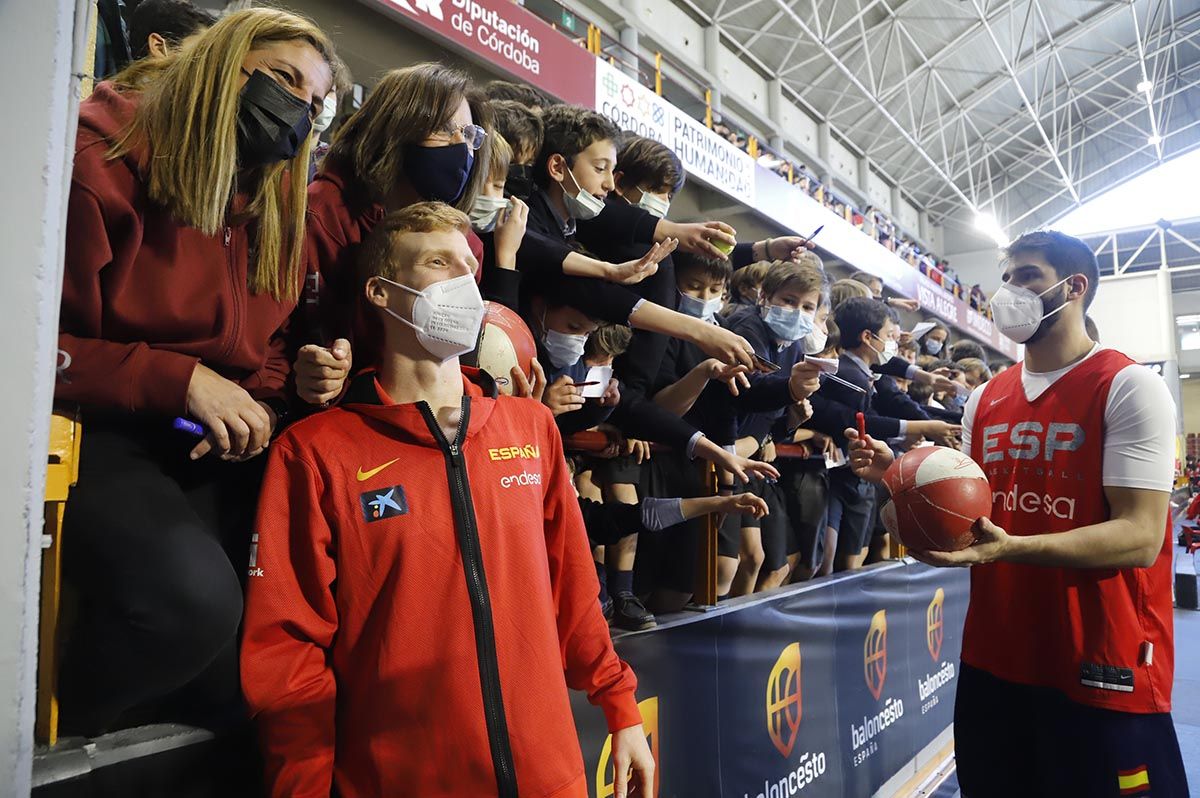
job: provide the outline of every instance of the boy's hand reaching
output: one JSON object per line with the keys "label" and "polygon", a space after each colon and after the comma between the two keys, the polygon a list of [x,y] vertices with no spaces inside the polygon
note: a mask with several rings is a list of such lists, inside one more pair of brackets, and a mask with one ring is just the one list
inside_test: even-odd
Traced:
{"label": "boy's hand reaching", "polygon": [[884,473],[894,460],[894,455],[884,442],[875,440],[869,436],[861,440],[857,430],[849,428],[845,430],[845,435],[850,442],[849,451],[850,466],[855,474],[865,481],[878,483],[882,481]]}

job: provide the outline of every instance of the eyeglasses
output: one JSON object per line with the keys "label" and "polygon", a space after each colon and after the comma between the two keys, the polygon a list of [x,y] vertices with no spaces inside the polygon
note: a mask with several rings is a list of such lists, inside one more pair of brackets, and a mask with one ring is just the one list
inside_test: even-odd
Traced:
{"label": "eyeglasses", "polygon": [[488,135],[484,128],[474,124],[458,125],[452,122],[442,130],[437,132],[431,138],[449,137],[450,138],[461,137],[471,151],[479,151]]}

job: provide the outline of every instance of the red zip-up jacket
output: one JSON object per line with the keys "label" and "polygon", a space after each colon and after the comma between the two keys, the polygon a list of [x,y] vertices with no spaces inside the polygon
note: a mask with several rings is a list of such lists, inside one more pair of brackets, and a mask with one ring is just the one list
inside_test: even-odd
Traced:
{"label": "red zip-up jacket", "polygon": [[250,292],[248,282],[249,238],[246,224],[231,223],[213,237],[178,222],[168,210],[150,201],[139,165],[148,156],[144,151],[111,161],[106,152],[132,119],[140,92],[117,92],[110,83],[101,83],[81,106],[74,167],[69,193],[56,398],[112,411],[184,414],[187,388],[198,361],[239,384],[257,399],[281,396],[289,370],[283,328],[296,303]]}
{"label": "red zip-up jacket", "polygon": [[332,789],[342,798],[484,798],[587,798],[584,769],[566,688],[586,690],[614,731],[639,724],[634,674],[616,655],[597,599],[598,585],[589,545],[553,418],[545,407],[531,400],[497,396],[487,374],[464,368],[465,397],[459,435],[448,443],[427,404],[391,404],[369,371],[354,378],[342,405],[294,424],[272,445],[262,491],[251,563],[241,657],[244,693],[260,730],[270,796],[329,798]]}

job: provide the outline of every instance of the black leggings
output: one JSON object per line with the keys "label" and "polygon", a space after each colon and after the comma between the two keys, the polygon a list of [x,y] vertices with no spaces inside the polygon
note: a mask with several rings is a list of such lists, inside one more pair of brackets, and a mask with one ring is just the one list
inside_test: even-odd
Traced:
{"label": "black leggings", "polygon": [[150,704],[195,681],[195,704],[215,710],[236,705],[239,696],[236,639],[242,612],[242,586],[249,555],[250,533],[264,458],[240,465],[208,458],[191,463],[187,453],[197,441],[171,429],[169,424],[85,418],[78,483],[68,499],[63,534],[64,577],[79,593],[79,616],[70,631],[59,681],[63,726],[72,733],[95,734],[112,728],[124,712]]}

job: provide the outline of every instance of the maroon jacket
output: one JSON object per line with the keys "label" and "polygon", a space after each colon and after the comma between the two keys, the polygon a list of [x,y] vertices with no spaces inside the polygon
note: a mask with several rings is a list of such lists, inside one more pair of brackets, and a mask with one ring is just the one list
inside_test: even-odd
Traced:
{"label": "maroon jacket", "polygon": [[289,369],[282,329],[296,303],[252,293],[248,285],[249,233],[246,223],[230,223],[214,237],[179,223],[167,210],[148,199],[140,165],[145,152],[110,161],[106,153],[133,116],[140,93],[116,91],[110,83],[101,83],[81,107],[67,221],[56,398],[102,409],[138,413],[184,414],[187,388],[198,361],[239,384],[258,399],[281,395]]}

